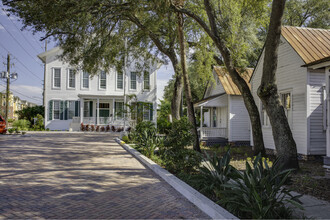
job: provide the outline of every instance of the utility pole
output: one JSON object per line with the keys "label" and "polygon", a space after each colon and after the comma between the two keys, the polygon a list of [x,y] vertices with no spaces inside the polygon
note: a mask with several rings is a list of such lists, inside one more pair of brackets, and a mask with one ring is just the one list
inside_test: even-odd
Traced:
{"label": "utility pole", "polygon": [[8,124],[9,110],[9,103],[10,87],[9,89],[10,85],[10,55],[8,52],[7,59],[7,80],[6,97],[6,111],[5,120]]}
{"label": "utility pole", "polygon": [[[46,82],[46,62],[45,60],[44,67],[44,73],[43,88],[43,106],[45,106],[46,102],[46,95],[45,97],[46,90],[45,92],[46,88],[46,84],[45,86]],[[47,50],[47,38],[45,41],[45,53]]]}

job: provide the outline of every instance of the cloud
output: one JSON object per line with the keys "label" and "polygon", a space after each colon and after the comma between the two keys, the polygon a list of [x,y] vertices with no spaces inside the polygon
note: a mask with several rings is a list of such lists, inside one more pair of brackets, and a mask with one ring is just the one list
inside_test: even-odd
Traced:
{"label": "cloud", "polygon": [[17,96],[22,100],[26,100],[30,102],[32,102],[36,104],[42,104],[42,89],[41,87],[25,85],[18,85],[14,84],[12,85],[11,86],[11,90],[15,96]]}
{"label": "cloud", "polygon": [[169,80],[163,79],[158,79],[157,82],[157,102],[160,103],[159,100],[160,99],[162,100],[163,99],[164,89],[166,85],[167,85]]}

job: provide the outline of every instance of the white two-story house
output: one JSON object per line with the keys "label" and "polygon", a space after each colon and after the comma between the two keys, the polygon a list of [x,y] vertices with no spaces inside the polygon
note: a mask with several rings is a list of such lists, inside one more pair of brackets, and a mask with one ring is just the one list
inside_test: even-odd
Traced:
{"label": "white two-story house", "polygon": [[133,122],[139,118],[142,120],[149,120],[156,123],[157,93],[157,83],[156,85],[157,70],[161,64],[150,61],[149,71],[145,71],[141,74],[135,68],[135,63],[131,61],[126,70],[120,73],[112,69],[108,72],[101,70],[99,72],[91,74],[82,70],[73,68],[70,64],[63,61],[58,57],[62,52],[61,48],[57,47],[37,55],[46,66],[44,84],[45,82],[45,101],[44,105],[45,109],[45,128],[52,130],[80,130],[81,124],[97,125],[104,126],[108,125],[119,126],[131,126]]}

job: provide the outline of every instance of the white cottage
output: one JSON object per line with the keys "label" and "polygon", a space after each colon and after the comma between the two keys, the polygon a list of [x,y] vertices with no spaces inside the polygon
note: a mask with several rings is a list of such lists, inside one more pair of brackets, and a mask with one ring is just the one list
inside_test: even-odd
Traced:
{"label": "white cottage", "polygon": [[[224,67],[214,67],[214,75],[215,83],[211,83],[209,87],[206,90],[202,100],[194,104],[194,108],[199,108],[201,113],[201,126],[199,129],[200,139],[207,142],[207,144],[233,142],[237,144],[249,144],[250,140],[250,123],[248,113],[245,107],[242,96],[239,90],[232,80],[227,71]],[[241,73],[242,77],[248,82],[254,70],[249,68],[243,73]]]}
{"label": "white cottage", "polygon": [[[298,154],[305,155],[326,155],[326,149],[327,112],[326,99],[326,84],[329,80],[325,78],[329,68],[330,44],[330,30],[284,26],[282,29],[282,35],[280,40],[278,62],[276,77],[276,81],[281,99],[295,140],[297,145]],[[251,79],[251,89],[257,105],[260,111],[264,141],[266,149],[276,150],[275,148],[272,131],[266,111],[264,110],[261,102],[257,95],[257,90],[260,84],[261,80],[264,56],[264,51],[263,51],[257,64]],[[250,144],[253,145],[253,139]]]}
{"label": "white cottage", "polygon": [[157,93],[157,83],[156,85],[157,69],[161,66],[151,62],[150,69],[142,74],[136,74],[134,62],[130,62],[131,64],[126,70],[127,76],[112,69],[108,72],[100,71],[93,76],[85,71],[72,68],[69,64],[62,61],[58,58],[62,51],[59,47],[57,47],[37,55],[46,66],[45,81],[45,101],[44,105],[45,109],[45,127],[51,130],[80,130],[80,123],[92,125],[111,125],[124,126],[124,101],[128,94],[137,96],[129,102],[136,106],[137,110],[125,119],[125,125],[132,123],[131,119],[137,119],[140,115],[143,120],[149,120],[156,123]]}

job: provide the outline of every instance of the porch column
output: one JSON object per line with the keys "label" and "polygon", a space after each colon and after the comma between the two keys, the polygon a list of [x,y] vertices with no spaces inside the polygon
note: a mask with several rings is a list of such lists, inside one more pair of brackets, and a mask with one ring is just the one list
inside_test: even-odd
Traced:
{"label": "porch column", "polygon": [[84,99],[82,98],[80,98],[80,123],[83,123],[84,111]]}
{"label": "porch column", "polygon": [[112,118],[112,122],[114,122],[115,118],[115,99],[113,99],[113,111]]}
{"label": "porch column", "polygon": [[97,109],[96,107],[97,113],[97,119],[96,124],[99,125],[99,98],[97,98]]}
{"label": "porch column", "polygon": [[202,130],[203,126],[203,106],[201,106],[200,109],[201,113],[200,114],[200,137],[201,141],[203,137],[202,133],[203,134]]}
{"label": "porch column", "polygon": [[325,68],[325,73],[326,91],[326,103],[327,107],[326,116],[327,120],[326,125],[326,155],[324,158],[324,167],[328,169],[330,168],[330,110],[329,112],[330,108],[330,67],[326,67],[328,68]]}

